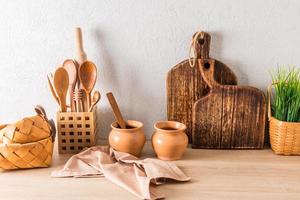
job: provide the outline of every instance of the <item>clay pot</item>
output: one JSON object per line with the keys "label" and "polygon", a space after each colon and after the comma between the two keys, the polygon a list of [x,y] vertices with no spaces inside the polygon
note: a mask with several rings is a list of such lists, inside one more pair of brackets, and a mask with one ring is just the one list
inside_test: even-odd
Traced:
{"label": "clay pot", "polygon": [[127,120],[126,123],[127,129],[120,129],[116,121],[111,124],[112,129],[109,135],[109,143],[112,148],[118,151],[129,153],[137,157],[141,156],[140,155],[146,140],[145,135],[143,129],[143,123],[142,123],[138,121],[131,120]]}
{"label": "clay pot", "polygon": [[157,155],[158,158],[162,160],[177,160],[181,158],[186,149],[188,142],[188,138],[184,131],[186,130],[186,125],[183,124],[179,122],[173,121],[160,121],[162,122],[157,122],[154,126],[154,127],[156,131],[152,136],[152,145],[154,150]]}

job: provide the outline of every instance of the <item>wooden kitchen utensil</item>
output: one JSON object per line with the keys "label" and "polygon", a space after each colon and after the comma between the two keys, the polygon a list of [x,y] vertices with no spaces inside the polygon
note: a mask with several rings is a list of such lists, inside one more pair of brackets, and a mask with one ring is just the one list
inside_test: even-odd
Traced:
{"label": "wooden kitchen utensil", "polygon": [[87,56],[84,50],[83,45],[82,32],[80,27],[76,27],[75,30],[76,47],[77,61],[79,64],[80,65],[87,60]]}
{"label": "wooden kitchen utensil", "polygon": [[111,92],[106,94],[112,109],[115,117],[117,121],[117,122],[121,129],[126,129],[126,124],[124,119],[123,118],[117,103],[112,93]]}
{"label": "wooden kitchen utensil", "polygon": [[217,82],[214,77],[216,66],[216,61],[212,59],[199,59],[198,64],[202,77],[209,87],[211,91],[206,95],[195,102],[193,110],[193,139],[192,148],[207,148],[230,149],[256,149],[263,148],[264,142],[264,137],[266,114],[266,99],[264,93],[255,87],[244,86],[222,85]]}
{"label": "wooden kitchen utensil", "polygon": [[63,67],[59,67],[55,72],[54,77],[54,85],[57,95],[59,99],[61,110],[61,112],[66,112],[67,108],[66,103],[66,97],[68,89],[69,84],[69,80],[68,73]]}
{"label": "wooden kitchen utensil", "polygon": [[[87,60],[87,56],[84,50],[83,44],[83,40],[81,28],[80,27],[76,27],[75,30],[75,34],[76,52],[76,60],[79,65],[79,66],[84,62]],[[85,94],[86,93],[82,93],[83,97],[82,100],[83,107],[83,111],[86,111],[90,108],[87,105],[87,98]],[[80,81],[78,81],[78,87],[81,89],[83,89],[82,85]]]}
{"label": "wooden kitchen utensil", "polygon": [[91,112],[96,104],[98,103],[101,97],[101,95],[99,91],[95,91],[93,95],[92,103],[88,111],[89,112]]}
{"label": "wooden kitchen utensil", "polygon": [[74,112],[75,112],[76,108],[75,109],[75,104],[73,98],[74,90],[76,85],[77,79],[77,73],[78,67],[77,62],[71,59],[66,59],[63,64],[63,68],[68,72],[69,82],[68,90],[69,94],[70,102],[71,111]]}
{"label": "wooden kitchen utensil", "polygon": [[58,104],[60,104],[59,99],[53,86],[53,82],[51,81],[53,81],[53,77],[52,74],[48,74],[50,75],[47,75],[48,84],[50,88],[51,93],[54,98]]}
{"label": "wooden kitchen utensil", "polygon": [[81,89],[75,88],[75,90],[73,96],[73,101],[75,102],[76,112],[83,112],[84,107],[83,104],[83,91]]}
{"label": "wooden kitchen utensil", "polygon": [[79,79],[81,83],[82,87],[86,94],[87,100],[87,111],[90,107],[91,103],[91,92],[93,89],[97,79],[97,69],[94,63],[93,63],[89,61],[86,61],[82,63],[79,68]]}
{"label": "wooden kitchen utensil", "polygon": [[[202,77],[199,69],[198,64],[195,60],[199,58],[209,58],[209,52],[211,37],[208,33],[203,32],[199,32],[194,34],[191,47],[191,51],[195,51],[195,59],[190,60],[192,64],[196,65],[192,68],[188,59],[183,61],[176,65],[168,72],[167,79],[167,106],[168,120],[174,121],[178,121],[184,124],[186,124],[187,128],[186,132],[189,138],[189,142],[191,142],[192,136],[192,110],[194,102],[209,92],[208,86]],[[232,85],[237,85],[237,80],[235,75],[226,65],[221,62],[216,60],[215,63],[215,72],[214,76],[216,81],[221,84]]]}

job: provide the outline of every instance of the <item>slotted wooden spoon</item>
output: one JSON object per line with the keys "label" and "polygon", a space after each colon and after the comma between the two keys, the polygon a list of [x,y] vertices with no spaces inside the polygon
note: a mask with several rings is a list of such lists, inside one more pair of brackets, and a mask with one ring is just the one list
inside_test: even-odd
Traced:
{"label": "slotted wooden spoon", "polygon": [[68,73],[63,67],[59,67],[55,72],[54,77],[54,85],[57,95],[59,99],[61,110],[61,112],[66,112],[67,108],[66,103],[66,97],[68,89],[69,83],[69,78]]}
{"label": "slotted wooden spoon", "polygon": [[79,77],[82,87],[86,94],[87,100],[87,109],[90,108],[91,102],[91,92],[93,89],[97,79],[97,69],[94,63],[93,63],[89,61],[86,61],[82,63],[79,68]]}

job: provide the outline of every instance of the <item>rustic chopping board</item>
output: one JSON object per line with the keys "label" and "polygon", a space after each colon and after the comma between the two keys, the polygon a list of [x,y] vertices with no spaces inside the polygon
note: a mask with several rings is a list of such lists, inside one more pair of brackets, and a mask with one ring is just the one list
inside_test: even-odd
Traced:
{"label": "rustic chopping board", "polygon": [[214,79],[215,61],[211,59],[198,59],[198,65],[203,78],[210,88],[210,92],[206,96],[202,97],[194,103],[193,122],[193,148],[209,148],[232,149],[256,149],[263,148],[264,142],[264,136],[266,116],[266,99],[264,93],[255,87],[244,86],[221,85]]}
{"label": "rustic chopping board", "polygon": [[[190,144],[192,140],[192,111],[194,102],[204,95],[209,92],[208,86],[202,77],[197,62],[195,62],[195,66],[193,67],[190,66],[189,59],[187,59],[174,66],[168,73],[167,78],[167,110],[168,120],[178,121],[182,123],[186,124],[187,128],[186,132],[189,138]],[[202,32],[204,34],[194,34],[193,38],[194,44],[192,47],[195,52],[195,58],[194,62],[198,58],[209,58],[209,52],[211,37],[208,33]],[[215,60],[215,71],[214,76],[216,81],[221,84],[232,85],[237,85],[237,79],[234,73],[226,65],[219,61]]]}

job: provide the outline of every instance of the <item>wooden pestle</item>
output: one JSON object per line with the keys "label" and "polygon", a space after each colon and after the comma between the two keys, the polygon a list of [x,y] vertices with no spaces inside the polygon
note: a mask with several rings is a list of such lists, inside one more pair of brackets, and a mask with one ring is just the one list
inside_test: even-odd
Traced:
{"label": "wooden pestle", "polygon": [[123,118],[117,103],[112,93],[110,92],[106,94],[112,109],[115,117],[117,121],[117,122],[121,129],[126,129],[126,124]]}

